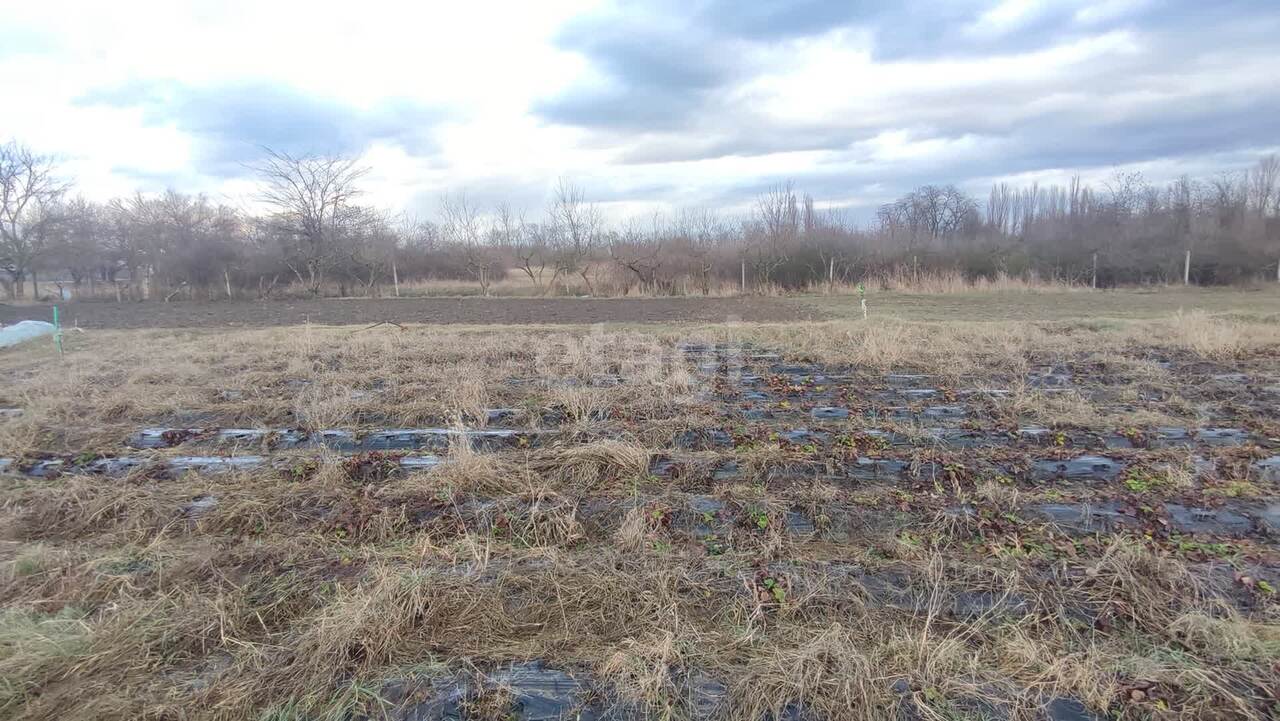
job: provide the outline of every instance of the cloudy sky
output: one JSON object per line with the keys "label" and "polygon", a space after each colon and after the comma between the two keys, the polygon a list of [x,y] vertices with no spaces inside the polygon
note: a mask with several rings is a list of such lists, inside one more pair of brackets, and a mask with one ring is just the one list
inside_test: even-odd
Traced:
{"label": "cloudy sky", "polygon": [[953,182],[980,195],[993,180],[1053,182],[1077,171],[1093,180],[1130,167],[1155,180],[1242,167],[1280,146],[1280,2],[1219,0],[953,0],[949,2],[798,0],[740,0],[471,2],[347,2],[239,0],[140,2],[0,0],[0,134],[59,155],[84,194],[95,198],[174,187],[240,203],[254,193],[249,164],[264,145],[288,151],[360,155],[368,166],[367,197],[375,205],[430,215],[442,191],[463,191],[483,204],[504,198],[533,212],[544,206],[556,177],[568,176],[618,216],[686,206],[745,207],[759,190],[788,178],[823,202],[864,211],[924,182]]}

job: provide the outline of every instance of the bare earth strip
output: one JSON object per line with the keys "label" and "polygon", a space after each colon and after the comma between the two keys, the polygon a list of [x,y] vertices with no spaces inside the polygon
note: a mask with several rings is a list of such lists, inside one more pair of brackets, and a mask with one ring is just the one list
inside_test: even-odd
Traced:
{"label": "bare earth strip", "polygon": [[[381,322],[444,324],[557,324],[711,322],[780,322],[826,318],[824,312],[785,299],[752,297],[732,298],[602,299],[552,298],[488,299],[482,298],[322,299],[318,300],[145,303],[72,303],[60,307],[64,324],[89,329],[244,327],[249,328],[311,324],[330,325],[357,325]],[[0,304],[0,324],[9,324],[25,319],[48,320],[52,314],[48,305],[15,306]]]}

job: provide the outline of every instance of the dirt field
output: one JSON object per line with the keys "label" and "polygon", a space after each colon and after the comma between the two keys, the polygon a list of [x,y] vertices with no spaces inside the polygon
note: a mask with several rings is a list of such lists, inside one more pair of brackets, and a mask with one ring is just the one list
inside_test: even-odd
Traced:
{"label": "dirt field", "polygon": [[[64,324],[88,329],[254,327],[300,325],[306,322],[324,325],[366,325],[381,321],[439,324],[554,324],[716,322],[736,321],[759,322],[793,321],[826,317],[821,311],[781,299],[752,297],[744,298],[594,299],[542,299],[426,298],[194,303],[71,303],[61,307]],[[50,306],[0,306],[0,325],[24,319],[48,320],[52,315]]]}
{"label": "dirt field", "polygon": [[[311,324],[328,325],[367,325],[385,320],[404,324],[525,325],[639,324],[749,322],[786,322],[844,318],[854,320],[862,318],[858,298],[847,295],[798,297],[593,299],[563,298],[426,298],[194,303],[72,303],[60,306],[66,324],[87,329],[172,328],[255,328]],[[1177,312],[1201,311],[1260,320],[1280,318],[1280,287],[1255,290],[1226,289],[1002,292],[943,294],[917,294],[871,291],[868,300],[871,317],[921,321],[981,321],[988,322],[1167,318]],[[50,305],[0,305],[0,325],[27,319],[51,319]]]}
{"label": "dirt field", "polygon": [[1276,719],[1280,689],[1280,324],[1227,309],[1220,318],[1196,311],[1136,321],[1085,319],[1047,322],[847,321],[488,329],[478,326],[260,328],[214,333],[162,328],[69,333],[62,360],[47,339],[0,351],[0,717],[22,719],[470,720],[1037,721]]}

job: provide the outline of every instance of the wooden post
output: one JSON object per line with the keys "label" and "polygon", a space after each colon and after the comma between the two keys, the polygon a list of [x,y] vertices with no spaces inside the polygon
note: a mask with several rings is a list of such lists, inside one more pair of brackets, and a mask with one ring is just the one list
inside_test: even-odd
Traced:
{"label": "wooden post", "polygon": [[834,257],[832,257],[829,262],[828,285],[828,295],[834,291]]}
{"label": "wooden post", "polygon": [[1183,280],[1184,286],[1189,285],[1189,278],[1191,258],[1191,250],[1188,249],[1185,254]]}
{"label": "wooden post", "polygon": [[745,258],[741,263],[741,294],[746,295],[746,277]]}
{"label": "wooden post", "polygon": [[229,278],[229,273],[228,269],[224,267],[224,278],[225,290],[227,298],[230,299],[232,298],[232,290]]}
{"label": "wooden post", "polygon": [[1097,254],[1095,251],[1092,255],[1092,274],[1091,287],[1096,290],[1097,286]]}
{"label": "wooden post", "polygon": [[395,297],[400,297],[397,266],[393,256],[392,264],[392,268],[394,292]]}

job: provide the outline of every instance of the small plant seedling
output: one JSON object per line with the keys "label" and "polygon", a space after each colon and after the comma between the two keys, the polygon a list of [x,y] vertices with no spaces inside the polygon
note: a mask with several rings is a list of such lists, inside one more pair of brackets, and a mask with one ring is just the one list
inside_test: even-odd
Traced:
{"label": "small plant seedling", "polygon": [[763,579],[762,584],[767,591],[772,595],[773,599],[777,604],[781,605],[786,602],[786,591],[774,577],[767,577]]}
{"label": "small plant seedling", "polygon": [[1236,554],[1237,549],[1233,544],[1220,542],[1206,542],[1190,539],[1180,536],[1170,538],[1178,551],[1184,554],[1219,558],[1228,558]]}
{"label": "small plant seedling", "polygon": [[726,551],[726,545],[717,534],[708,534],[703,541],[705,550],[709,555],[716,556],[723,555]]}
{"label": "small plant seedling", "polygon": [[290,479],[296,482],[302,482],[308,480],[314,476],[319,470],[319,462],[312,460],[304,460],[296,463],[289,467],[288,472]]}
{"label": "small plant seedling", "polygon": [[73,458],[73,465],[85,465],[98,459],[99,454],[92,452],[82,452]]}
{"label": "small plant seedling", "polygon": [[1140,494],[1146,493],[1165,485],[1165,478],[1158,474],[1142,469],[1136,468],[1130,470],[1123,480],[1123,484],[1129,491]]}

